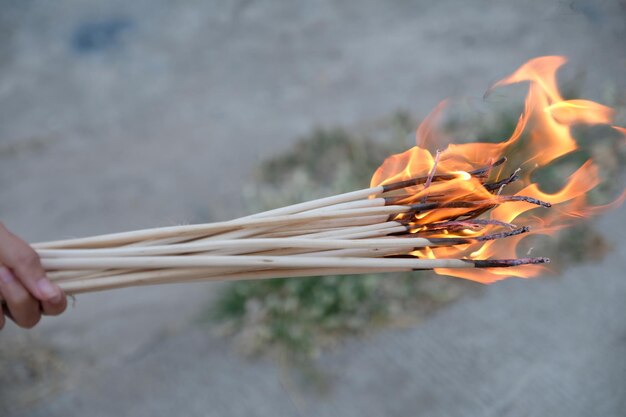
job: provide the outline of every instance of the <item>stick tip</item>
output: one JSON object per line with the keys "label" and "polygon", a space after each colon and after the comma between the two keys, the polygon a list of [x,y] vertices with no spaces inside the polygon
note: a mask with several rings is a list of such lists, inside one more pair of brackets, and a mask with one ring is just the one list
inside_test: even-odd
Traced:
{"label": "stick tip", "polygon": [[523,265],[528,265],[545,264],[550,263],[550,259],[546,257],[539,257],[535,258],[525,258],[511,259],[507,259],[477,260],[473,260],[475,268],[505,267],[511,267]]}

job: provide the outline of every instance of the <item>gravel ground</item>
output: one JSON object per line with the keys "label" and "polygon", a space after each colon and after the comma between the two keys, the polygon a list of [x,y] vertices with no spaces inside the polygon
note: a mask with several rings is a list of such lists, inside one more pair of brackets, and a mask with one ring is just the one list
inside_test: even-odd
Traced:
{"label": "gravel ground", "polygon": [[[431,2],[354,2],[206,1],[4,1],[0,2],[0,217],[8,226],[31,241],[101,233],[149,226],[222,219],[241,213],[240,190],[251,182],[257,162],[286,148],[316,125],[358,125],[402,109],[423,117],[442,97],[463,96],[479,102],[487,85],[510,72],[529,57],[545,54],[566,54],[572,59],[567,72],[586,74],[583,91],[593,99],[626,87],[626,13],[623,1],[476,1],[470,6],[458,0]],[[322,358],[322,364],[338,374],[331,391],[323,398],[293,389],[274,362],[246,362],[225,342],[192,322],[218,285],[173,286],[82,296],[64,317],[46,321],[32,332],[64,362],[58,389],[25,401],[0,399],[0,414],[17,416],[126,415],[301,415],[549,416],[624,416],[625,363],[624,250],[620,248],[601,264],[573,269],[560,279],[506,282],[489,287],[483,297],[463,300],[415,329],[390,330],[365,340],[353,341]],[[623,239],[624,209],[601,221],[614,240]],[[0,337],[5,347],[26,333],[11,326]]]}

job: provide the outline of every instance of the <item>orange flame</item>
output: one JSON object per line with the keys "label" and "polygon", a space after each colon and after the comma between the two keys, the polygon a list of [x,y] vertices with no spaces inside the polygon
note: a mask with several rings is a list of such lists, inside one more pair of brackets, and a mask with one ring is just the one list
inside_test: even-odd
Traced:
{"label": "orange flame", "polygon": [[[615,202],[605,206],[590,206],[587,201],[587,194],[600,183],[599,168],[593,160],[586,161],[571,175],[561,189],[553,193],[544,192],[531,179],[535,171],[578,149],[578,145],[572,134],[572,126],[578,124],[602,124],[611,125],[614,115],[613,109],[589,100],[564,100],[559,91],[556,78],[557,70],[567,61],[563,56],[546,56],[530,60],[509,76],[493,85],[490,89],[527,81],[529,86],[524,109],[510,138],[498,143],[449,144],[437,159],[426,147],[436,142],[437,134],[433,121],[440,113],[446,102],[440,104],[416,131],[417,146],[386,159],[373,175],[371,185],[376,186],[428,175],[432,172],[451,177],[445,181],[434,181],[426,186],[420,185],[396,194],[398,204],[420,203],[432,197],[441,202],[493,200],[501,190],[485,187],[488,180],[492,184],[517,168],[521,169],[522,179],[506,187],[518,190],[514,195],[530,197],[549,202],[554,206],[550,209],[541,208],[523,201],[517,201],[499,205],[489,212],[488,220],[531,226],[531,233],[509,237],[505,242],[490,241],[447,247],[434,247],[412,252],[416,256],[426,258],[452,258],[485,259],[493,257],[515,259],[517,244],[530,234],[551,234],[570,225],[578,219],[595,215],[620,203],[626,198],[626,192]],[[472,208],[439,208],[435,210],[419,212],[410,219],[415,233],[430,232],[429,236],[455,236],[464,237],[478,235],[482,231],[469,228],[442,231],[430,230],[432,223],[452,218],[463,218]],[[489,283],[512,276],[525,278],[535,276],[546,269],[539,265],[524,265],[510,268],[459,269],[436,269],[436,273],[455,276],[485,283]],[[503,156],[508,156],[507,162],[480,178],[469,174],[472,170],[492,164]],[[626,129],[618,126],[611,127],[626,136]],[[496,227],[490,224],[483,231]]]}

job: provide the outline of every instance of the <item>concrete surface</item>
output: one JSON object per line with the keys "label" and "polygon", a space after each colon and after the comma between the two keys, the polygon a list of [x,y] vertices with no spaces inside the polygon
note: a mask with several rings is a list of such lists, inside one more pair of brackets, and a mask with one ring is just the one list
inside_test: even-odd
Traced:
{"label": "concrete surface", "polygon": [[[239,191],[251,180],[257,162],[284,149],[317,124],[355,126],[403,109],[422,117],[442,98],[461,95],[479,101],[488,84],[505,75],[532,56],[563,53],[571,58],[570,73],[586,72],[586,96],[598,99],[607,87],[626,87],[625,4],[619,1],[417,1],[299,2],[211,1],[4,1],[0,4],[0,219],[16,232],[33,241],[179,223],[222,219],[241,213]],[[15,416],[125,415],[129,416],[190,415],[302,415],[549,416],[624,416],[625,356],[623,254],[622,248],[600,265],[577,268],[559,280],[511,281],[489,287],[483,298],[466,299],[416,329],[386,332],[365,341],[354,341],[322,359],[340,375],[328,397],[317,399],[309,393],[290,394],[275,363],[245,361],[230,350],[230,345],[191,323],[216,286],[169,286],[79,297],[76,307],[59,319],[45,321],[35,332],[58,349],[68,368],[68,385],[59,394],[10,412]],[[616,239],[623,237],[624,210],[604,220],[603,226]],[[11,327],[0,335],[1,344],[23,332]]]}

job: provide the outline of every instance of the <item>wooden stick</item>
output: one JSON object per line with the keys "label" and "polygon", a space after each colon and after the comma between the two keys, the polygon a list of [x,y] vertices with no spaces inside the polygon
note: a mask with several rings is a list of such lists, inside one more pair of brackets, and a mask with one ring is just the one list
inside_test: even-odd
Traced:
{"label": "wooden stick", "polygon": [[[385,193],[425,183],[429,177],[416,177],[410,179],[346,193],[310,201],[267,211],[249,216],[246,218],[256,218],[297,213],[332,205],[344,203],[356,200],[365,199]],[[498,166],[506,162],[507,157],[502,157],[487,166],[469,172],[470,175],[477,176],[483,175],[488,172],[494,167]],[[430,181],[438,181],[454,179],[456,175],[445,174],[441,175],[433,175]]]}
{"label": "wooden stick", "polygon": [[[365,226],[373,224],[383,223],[387,221],[389,216],[387,213],[382,215],[376,215],[352,217],[345,217],[315,220],[294,224],[281,225],[273,229],[273,231],[278,232],[283,231],[296,232],[300,231],[304,233],[310,230],[332,229],[361,226]],[[325,212],[317,212],[320,213],[327,213]]]}
{"label": "wooden stick", "polygon": [[318,249],[384,248],[422,248],[428,246],[448,246],[471,243],[479,238],[461,238],[451,237],[449,238],[388,238],[353,240],[349,239],[313,239],[291,238],[256,238],[180,244],[159,246],[137,247],[126,247],[95,249],[42,249],[36,250],[41,258],[64,258],[79,257],[84,258],[97,257],[172,255],[199,252],[204,252],[216,249],[223,249],[252,250],[259,251],[273,249],[297,248]]}
{"label": "wooden stick", "polygon": [[[72,246],[77,247],[129,244],[143,240],[152,240],[198,233],[216,234],[246,226],[265,223],[255,223],[255,220],[262,218],[268,220],[265,224],[287,222],[296,222],[307,217],[299,218],[295,216],[288,220],[280,216],[291,214],[352,201],[364,199],[387,192],[423,183],[429,178],[419,177],[400,182],[378,186],[314,200],[264,212],[230,221],[206,224],[165,227],[118,233],[82,238],[40,243],[32,245],[40,249]],[[486,167],[469,172],[473,175],[482,175],[493,167],[503,163],[507,159],[503,157]],[[370,212],[360,212],[359,215],[372,214],[393,214],[407,209],[400,206],[395,206],[398,212],[385,210]],[[438,180],[453,179],[454,175],[444,175],[434,175],[431,180]],[[352,210],[341,210],[346,217],[358,214],[349,212]],[[340,215],[332,212],[328,218]],[[318,213],[310,213],[309,216],[314,216]],[[374,211],[379,207],[373,207]]]}
{"label": "wooden stick", "polygon": [[[504,266],[505,264],[500,261],[482,261],[463,259],[403,259],[387,258],[381,259],[308,257],[290,256],[285,257],[255,256],[142,256],[140,257],[122,257],[42,259],[42,265],[46,270],[71,269],[84,269],[145,268],[155,269],[168,268],[190,268],[239,267],[252,266],[282,268],[314,268],[318,267],[339,268],[382,268],[386,267],[397,268],[425,269],[442,268],[463,268]],[[507,266],[513,266],[513,260],[505,260],[512,264]],[[544,259],[542,263],[548,262],[543,258],[533,258],[537,259]]]}
{"label": "wooden stick", "polygon": [[[438,149],[437,148],[435,159],[434,157],[433,165],[430,172],[429,173],[426,181],[423,188],[424,190],[428,188],[432,182],[441,154],[440,150]],[[422,203],[426,203],[429,196],[425,195],[424,195],[421,200]]]}
{"label": "wooden stick", "polygon": [[[171,276],[175,277],[180,273],[185,273],[185,271],[197,271],[201,268],[174,268],[172,269],[108,269],[90,273],[82,276],[56,277],[53,281],[57,282],[82,281],[92,280],[102,278],[124,275],[128,277],[142,277],[151,276],[154,272],[161,271],[158,275],[163,275],[162,271],[168,271]],[[303,253],[297,256],[314,257],[383,257],[400,253],[395,249],[375,249],[342,249]],[[249,271],[273,269],[272,267],[260,268],[256,266],[246,267],[236,266],[238,267],[229,267],[202,269],[207,277],[237,273]],[[67,272],[75,272],[73,271],[64,271]]]}
{"label": "wooden stick", "polygon": [[376,207],[347,210],[342,210],[337,212],[307,213],[283,216],[256,218],[243,218],[230,221],[202,224],[165,227],[110,234],[74,239],[41,243],[32,245],[37,249],[47,249],[69,247],[79,248],[84,247],[97,247],[127,244],[142,240],[147,240],[165,238],[173,236],[187,236],[199,233],[215,234],[219,232],[223,232],[251,226],[280,225],[295,224],[301,222],[337,218],[344,218],[383,214],[395,214],[410,211],[411,206],[388,206],[384,207]]}
{"label": "wooden stick", "polygon": [[[405,232],[407,228],[397,221],[386,222],[376,223],[368,225],[331,229],[323,231],[307,231],[297,236],[301,238],[340,238],[342,239],[355,238],[351,236],[359,234],[363,232],[375,232],[379,234],[366,235],[369,237],[381,236],[387,233],[383,229],[394,229],[396,232],[398,227],[401,227]],[[259,235],[258,237],[276,238],[281,237],[287,237],[290,233],[286,231],[276,231]]]}
{"label": "wooden stick", "polygon": [[[407,261],[401,265],[396,262],[396,266],[382,265],[352,268],[343,266],[337,267],[305,267],[296,269],[253,271],[220,276],[215,279],[206,277],[206,270],[197,268],[197,273],[189,269],[166,271],[155,271],[139,276],[130,277],[122,275],[108,278],[60,283],[61,288],[69,294],[76,294],[84,292],[96,291],[140,285],[146,285],[158,283],[164,283],[185,282],[201,280],[220,280],[227,281],[245,279],[261,279],[281,277],[292,277],[337,274],[353,274],[395,272],[421,270],[426,268],[414,268],[411,259],[391,259],[395,261]],[[478,261],[454,259],[442,260],[427,260],[431,261],[438,261],[436,267],[452,268],[484,268],[516,266],[526,264],[537,264],[549,262],[548,258],[524,258],[512,260],[492,260]]]}
{"label": "wooden stick", "polygon": [[306,211],[306,213],[315,213],[331,211],[371,207],[382,207],[387,205],[385,198],[370,198],[343,203],[327,206],[311,210]]}
{"label": "wooden stick", "polygon": [[[250,228],[243,229],[232,232],[194,240],[193,243],[210,242],[237,239],[243,239],[249,237],[260,238],[307,237],[311,234],[331,231],[328,237],[340,237],[347,236],[349,232],[358,231],[359,223],[363,226],[376,225],[387,220],[388,214],[381,216],[371,216],[361,217],[354,219],[338,219],[324,220],[317,222],[312,222],[310,226],[291,225],[291,227],[281,226]],[[237,253],[231,249],[221,249],[213,251],[217,254],[228,255],[226,254]],[[326,226],[334,226],[330,228],[310,229],[306,227],[319,227],[321,222],[334,222],[326,224]],[[383,235],[368,233],[361,237],[373,237]],[[342,226],[339,225],[344,221],[347,222]]]}
{"label": "wooden stick", "polygon": [[99,280],[74,282],[62,282],[58,284],[67,294],[73,295],[90,292],[137,286],[162,284],[227,281],[233,281],[247,279],[259,279],[332,275],[346,275],[411,271],[404,268],[394,268],[386,270],[356,269],[328,268],[310,268],[308,269],[290,269],[278,271],[274,270],[266,271],[260,270],[214,276],[209,276],[205,270],[199,269],[173,270],[163,270],[132,276],[122,275]]}
{"label": "wooden stick", "polygon": [[241,228],[248,226],[281,225],[294,224],[304,221],[314,221],[327,219],[384,214],[390,215],[411,212],[419,212],[432,210],[438,208],[465,208],[494,206],[503,202],[521,201],[546,207],[551,207],[550,203],[544,202],[530,197],[514,195],[516,196],[505,196],[487,200],[440,202],[415,204],[408,206],[399,206],[373,207],[332,212],[307,213],[265,218],[240,219],[224,222],[194,225],[168,227],[149,229],[77,239],[36,244],[35,247],[40,249],[66,247],[98,247],[125,244],[147,239],[151,240],[173,236],[193,235],[202,232],[210,234]]}
{"label": "wooden stick", "polygon": [[350,192],[300,203],[255,214],[244,217],[241,219],[250,219],[288,215],[304,212],[328,206],[340,204],[357,200],[367,199],[371,196],[381,194],[386,191],[384,186],[377,186],[379,187],[374,187]]}
{"label": "wooden stick", "polygon": [[[258,238],[278,238],[291,237],[305,239],[329,238],[336,239],[357,239],[382,237],[394,233],[406,232],[409,229],[396,221],[364,226],[349,227],[333,229],[322,232],[312,231],[308,231],[303,234],[299,232],[295,234],[286,231],[280,232],[262,233],[254,234]],[[238,253],[237,249],[221,249],[212,251],[212,254],[229,255]],[[198,243],[206,241],[214,241],[201,239],[193,242]],[[267,228],[268,231],[274,230],[274,228]]]}

